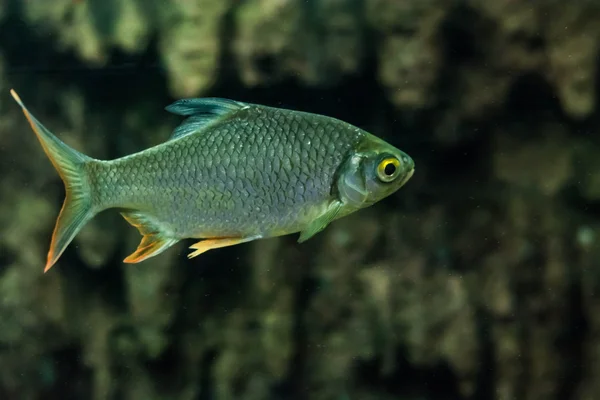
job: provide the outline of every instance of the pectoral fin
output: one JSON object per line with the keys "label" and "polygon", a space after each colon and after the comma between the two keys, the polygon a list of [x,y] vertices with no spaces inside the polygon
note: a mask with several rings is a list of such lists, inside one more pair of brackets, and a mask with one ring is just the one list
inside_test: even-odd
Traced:
{"label": "pectoral fin", "polygon": [[178,242],[180,240],[171,237],[159,228],[152,218],[140,212],[126,212],[121,213],[125,220],[138,229],[143,236],[142,239],[135,252],[124,259],[124,263],[138,263],[161,253]]}
{"label": "pectoral fin", "polygon": [[200,241],[190,246],[190,249],[196,250],[188,255],[189,260],[190,259],[199,255],[209,250],[219,248],[231,246],[251,241],[260,238],[254,235],[254,237],[242,238],[228,238],[206,239]]}
{"label": "pectoral fin", "polygon": [[312,222],[306,229],[302,230],[299,238],[297,243],[302,243],[321,231],[330,223],[335,220],[343,205],[343,203],[339,201],[334,201],[336,202],[331,203],[325,212]]}

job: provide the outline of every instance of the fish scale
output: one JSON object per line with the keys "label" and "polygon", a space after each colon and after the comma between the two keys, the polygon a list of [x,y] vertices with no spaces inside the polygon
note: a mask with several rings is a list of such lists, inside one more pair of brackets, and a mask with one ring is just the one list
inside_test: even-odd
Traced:
{"label": "fish scale", "polygon": [[139,262],[159,254],[184,238],[204,239],[191,246],[195,251],[187,257],[194,257],[208,250],[258,239],[300,232],[299,242],[305,241],[326,227],[330,222],[374,203],[398,190],[414,173],[414,163],[408,155],[369,133],[340,120],[320,115],[214,98],[180,100],[167,107],[168,111],[186,117],[167,141],[151,148],[118,159],[105,161],[93,159],[72,149],[58,139],[29,112],[14,90],[13,96],[24,112],[46,153],[64,181],[67,196],[55,226],[45,271],[51,267],[84,224],[101,210],[119,208],[125,218],[144,235],[136,251],[126,258],[124,262]]}
{"label": "fish scale", "polygon": [[[319,125],[298,119],[297,114],[257,105],[257,112],[226,120],[212,127],[211,131],[174,140],[154,149],[116,160],[94,164],[97,169],[92,175],[109,177],[102,182],[104,198],[97,200],[102,208],[120,207],[141,210],[168,225],[176,235],[184,237],[202,237],[216,231],[226,236],[256,234],[269,235],[273,230],[293,231],[314,208],[320,206],[329,198],[336,168],[360,138],[361,132],[352,130],[343,135],[345,123],[335,120],[321,122],[322,133],[315,129]],[[244,210],[260,208],[256,221],[244,218]],[[178,197],[177,212],[164,206]],[[254,157],[250,163],[236,148],[244,149]],[[309,184],[310,177],[318,177],[319,185]],[[311,146],[321,146],[322,152],[311,151]],[[319,135],[326,134],[322,144]],[[186,189],[190,190],[192,196],[186,195]],[[299,155],[313,155],[301,159]],[[286,194],[283,198],[277,194],[282,192]],[[206,175],[211,179],[202,179]]]}

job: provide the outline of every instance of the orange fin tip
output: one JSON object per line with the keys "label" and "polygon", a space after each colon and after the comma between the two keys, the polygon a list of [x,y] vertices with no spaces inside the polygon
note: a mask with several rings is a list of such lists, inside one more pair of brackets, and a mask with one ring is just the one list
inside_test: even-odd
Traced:
{"label": "orange fin tip", "polygon": [[144,235],[136,251],[124,259],[124,263],[138,263],[161,253],[179,241],[177,239],[165,238],[155,235]]}
{"label": "orange fin tip", "polygon": [[54,264],[55,263],[50,260],[50,256],[46,264],[43,272],[45,273],[49,271],[49,270]]}
{"label": "orange fin tip", "polygon": [[123,260],[126,263],[138,263],[161,253],[178,242],[180,239],[173,238],[167,233],[163,232],[159,224],[155,221],[153,217],[137,211],[130,211],[121,213],[125,220],[133,226],[136,227],[143,237],[135,252],[130,255]]}
{"label": "orange fin tip", "polygon": [[258,237],[248,237],[246,238],[229,238],[207,239],[202,240],[193,244],[188,248],[196,250],[187,255],[188,259],[193,258],[209,250],[231,246],[251,241],[260,238]]}

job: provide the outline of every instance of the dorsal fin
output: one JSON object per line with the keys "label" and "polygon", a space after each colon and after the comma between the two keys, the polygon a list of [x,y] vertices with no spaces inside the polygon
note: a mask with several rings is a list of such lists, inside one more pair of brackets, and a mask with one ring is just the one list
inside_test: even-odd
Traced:
{"label": "dorsal fin", "polygon": [[248,105],[247,104],[232,100],[220,98],[193,98],[189,99],[181,99],[164,108],[171,113],[188,117],[173,131],[170,140],[178,138],[198,131],[205,127],[210,123],[218,120],[225,115],[232,113]]}

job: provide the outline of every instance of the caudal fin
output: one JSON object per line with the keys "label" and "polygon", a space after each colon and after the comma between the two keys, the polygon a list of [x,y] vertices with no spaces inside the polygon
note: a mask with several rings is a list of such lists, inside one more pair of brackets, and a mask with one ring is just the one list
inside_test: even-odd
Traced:
{"label": "caudal fin", "polygon": [[45,152],[59,174],[65,186],[66,196],[55,226],[44,272],[48,271],[56,262],[69,244],[80,230],[96,213],[93,209],[88,178],[84,166],[91,158],[74,150],[61,141],[39,122],[27,109],[16,92],[11,89],[11,94],[21,108],[42,146]]}

